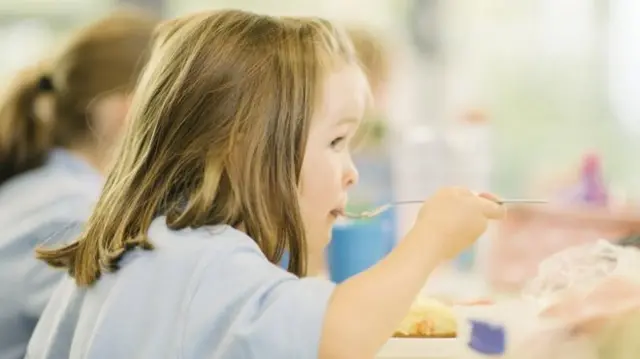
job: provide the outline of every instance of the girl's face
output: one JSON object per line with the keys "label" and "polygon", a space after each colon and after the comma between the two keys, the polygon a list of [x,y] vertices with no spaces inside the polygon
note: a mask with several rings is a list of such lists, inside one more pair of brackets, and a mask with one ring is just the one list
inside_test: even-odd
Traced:
{"label": "girl's face", "polygon": [[303,161],[299,191],[299,200],[309,248],[309,274],[314,273],[322,265],[325,247],[329,244],[331,230],[339,212],[345,208],[347,200],[347,189],[358,181],[358,174],[351,157],[349,144],[364,114],[367,99],[368,87],[364,74],[358,66],[348,65],[332,73],[326,82],[323,94],[323,101],[312,121]]}

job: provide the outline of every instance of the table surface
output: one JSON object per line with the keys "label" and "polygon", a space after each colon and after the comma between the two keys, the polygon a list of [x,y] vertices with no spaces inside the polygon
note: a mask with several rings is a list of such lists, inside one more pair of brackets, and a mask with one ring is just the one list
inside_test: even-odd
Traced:
{"label": "table surface", "polygon": [[461,350],[461,345],[457,339],[416,339],[409,338],[405,339],[391,339],[381,350],[376,359],[449,359],[456,358]]}

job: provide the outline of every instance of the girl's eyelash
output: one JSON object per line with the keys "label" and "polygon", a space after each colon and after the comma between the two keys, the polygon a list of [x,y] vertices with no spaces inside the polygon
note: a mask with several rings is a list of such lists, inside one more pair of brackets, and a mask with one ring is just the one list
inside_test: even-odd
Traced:
{"label": "girl's eyelash", "polygon": [[338,137],[331,141],[331,146],[333,147],[339,144],[346,138],[342,136],[340,137]]}

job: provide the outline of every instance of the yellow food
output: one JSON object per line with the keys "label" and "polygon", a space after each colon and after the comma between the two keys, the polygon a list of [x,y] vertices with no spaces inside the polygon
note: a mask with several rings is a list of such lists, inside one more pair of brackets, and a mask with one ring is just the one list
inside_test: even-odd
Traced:
{"label": "yellow food", "polygon": [[409,312],[395,332],[394,337],[417,338],[452,338],[457,336],[457,322],[451,307],[439,301],[429,298],[419,298],[412,306]]}

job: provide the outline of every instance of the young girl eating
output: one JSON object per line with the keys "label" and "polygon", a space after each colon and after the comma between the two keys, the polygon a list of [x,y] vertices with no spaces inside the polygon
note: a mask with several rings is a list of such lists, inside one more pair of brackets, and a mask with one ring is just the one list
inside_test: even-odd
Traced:
{"label": "young girl eating", "polygon": [[[348,189],[359,180],[348,147],[368,102],[369,90],[347,36],[329,22],[316,18],[279,18],[232,10],[201,13],[173,20],[161,26],[151,58],[134,94],[128,131],[95,210],[79,240],[61,248],[38,250],[37,256],[51,265],[68,269],[69,275],[53,296],[30,342],[28,358],[275,358],[372,358],[396,329],[433,268],[468,246],[485,230],[488,220],[503,216],[500,205],[464,189],[443,189],[426,201],[413,228],[392,253],[375,266],[337,286],[327,280],[305,276],[308,267],[321,261],[334,222],[346,205]],[[277,265],[286,250],[290,256],[288,273]]]}

